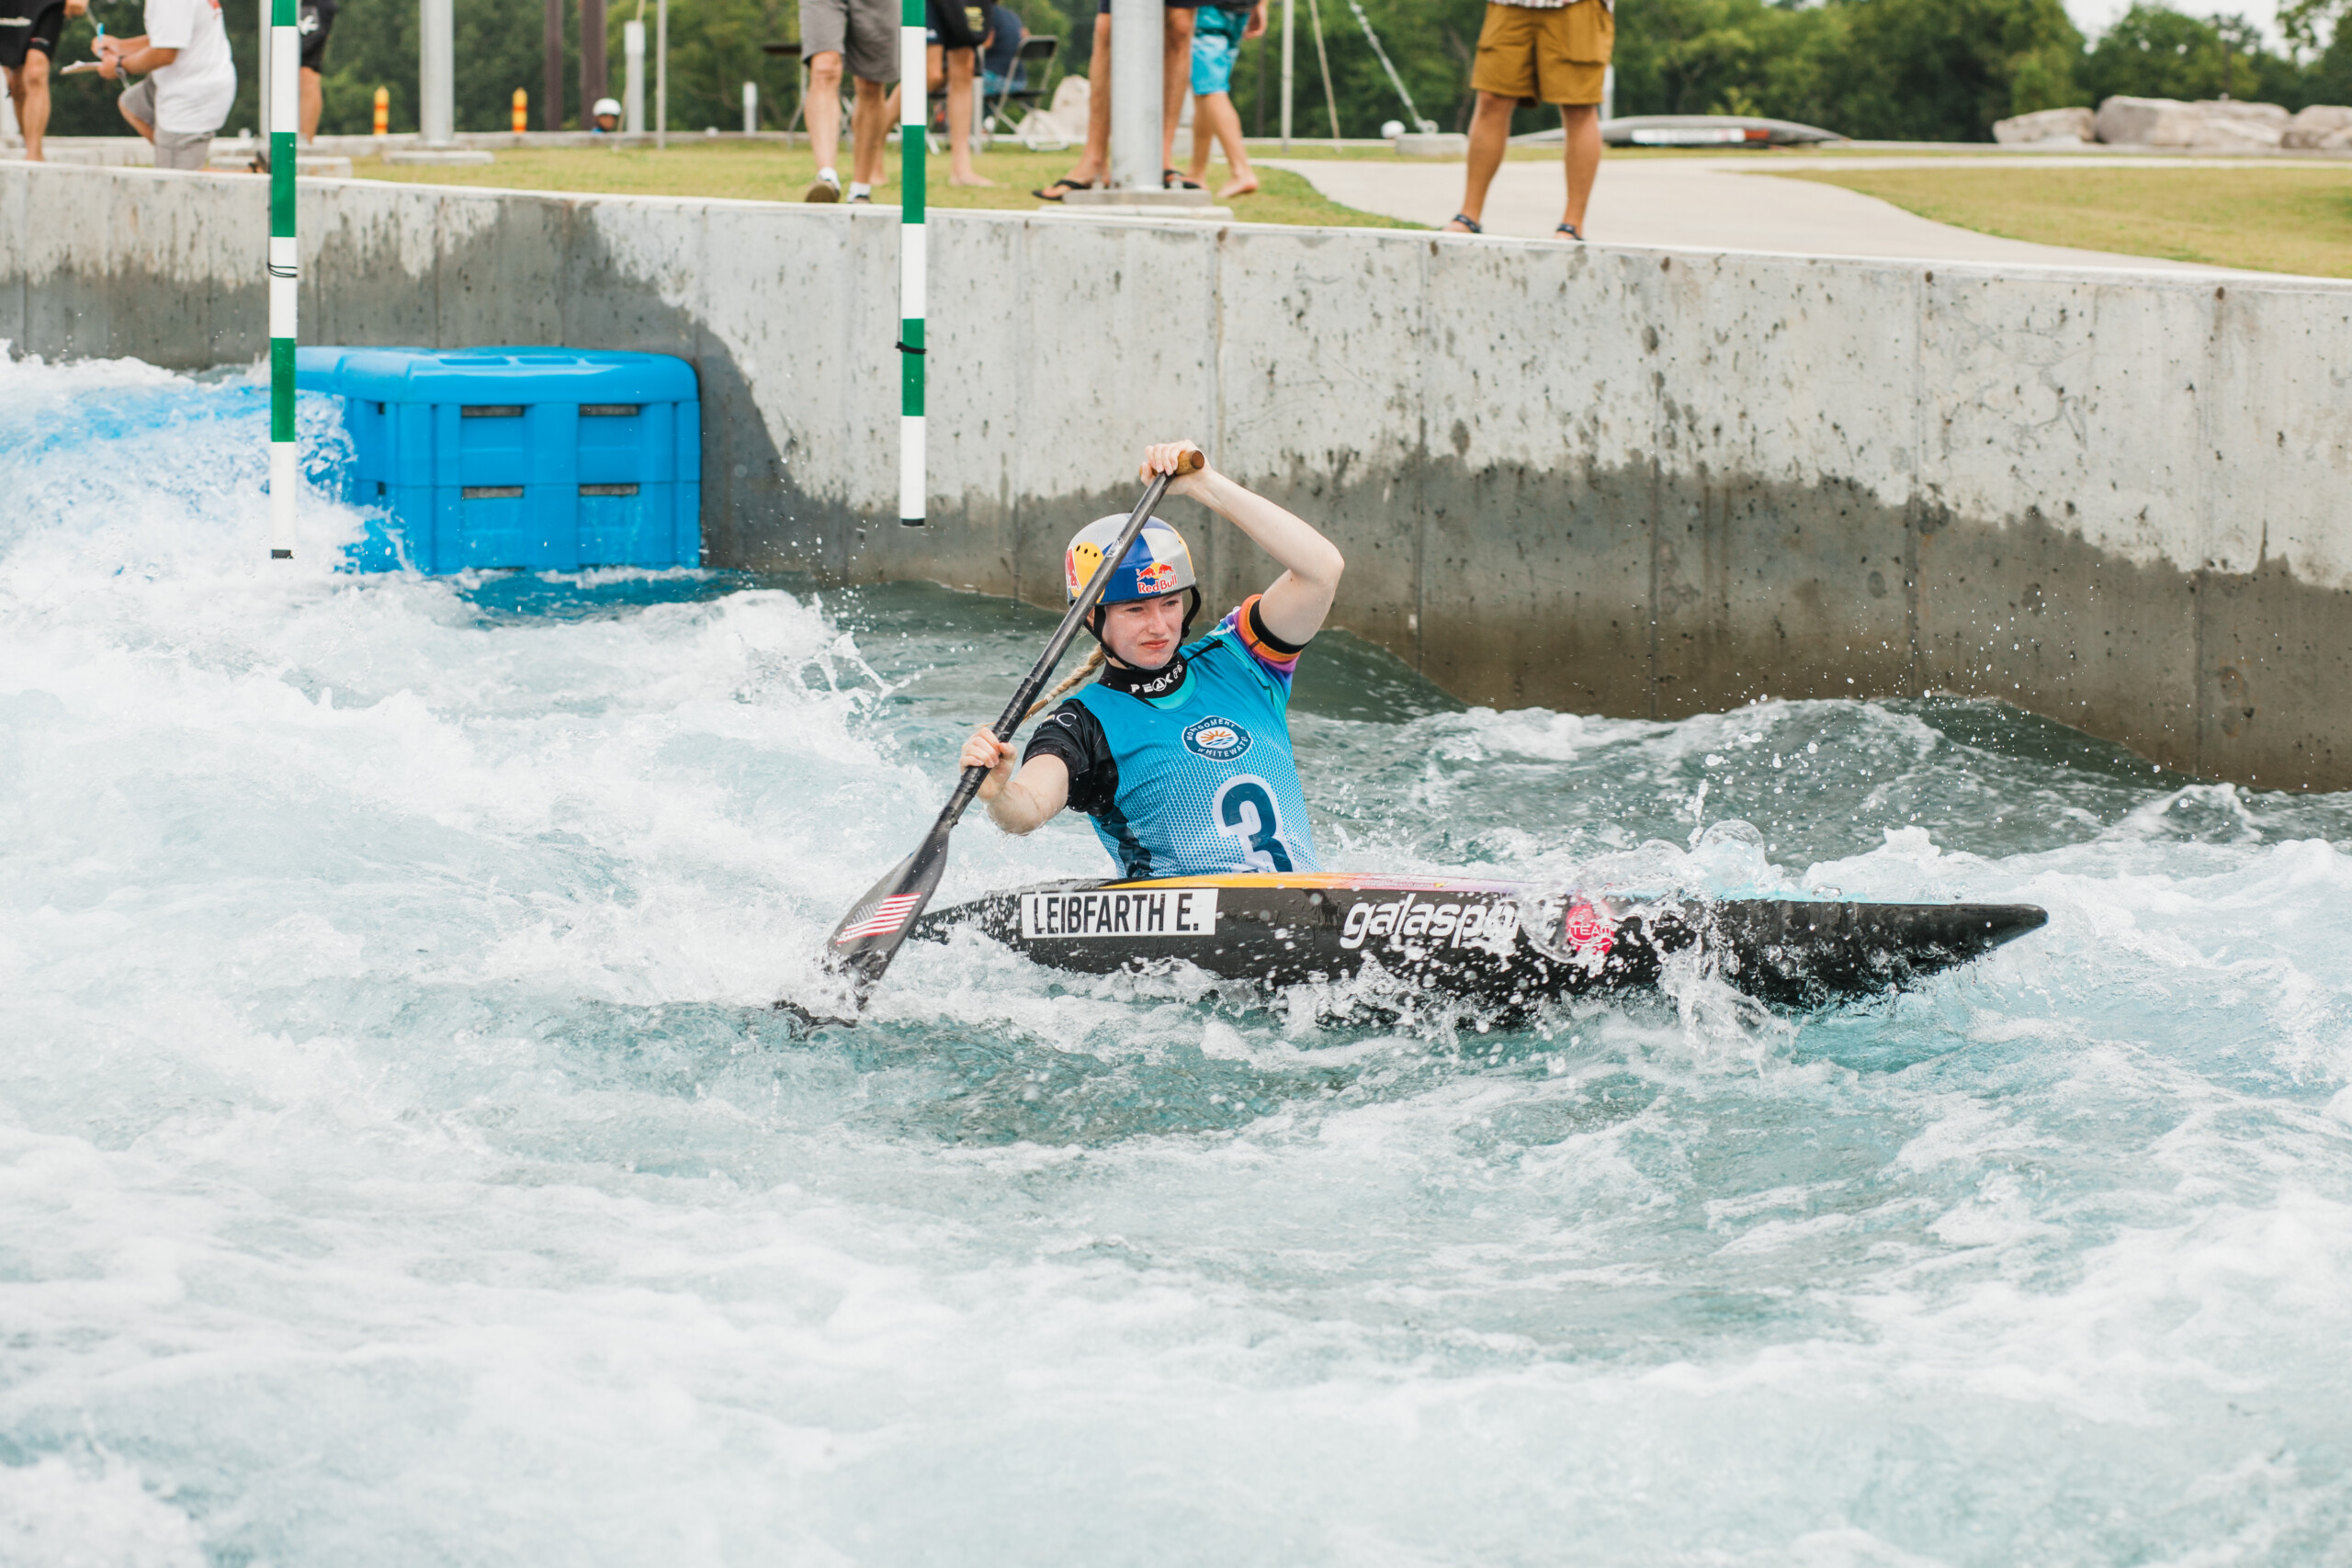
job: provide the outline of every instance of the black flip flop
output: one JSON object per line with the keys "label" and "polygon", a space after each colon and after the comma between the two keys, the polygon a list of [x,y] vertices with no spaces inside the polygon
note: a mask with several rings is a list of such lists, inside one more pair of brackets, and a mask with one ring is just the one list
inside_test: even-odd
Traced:
{"label": "black flip flop", "polygon": [[1461,213],[1457,213],[1448,221],[1463,224],[1470,234],[1483,234],[1483,228],[1479,221]]}
{"label": "black flip flop", "polygon": [[1040,199],[1057,202],[1063,200],[1068,194],[1073,191],[1081,191],[1094,189],[1094,182],[1080,182],[1064,178],[1054,182],[1046,187],[1033,190],[1031,194]]}
{"label": "black flip flop", "polygon": [[1575,226],[1566,222],[1563,222],[1555,227],[1555,233],[1564,233],[1567,235],[1573,240],[1582,243],[1584,238]]}
{"label": "black flip flop", "polygon": [[1163,189],[1198,190],[1204,188],[1202,185],[1187,178],[1172,168],[1163,169]]}

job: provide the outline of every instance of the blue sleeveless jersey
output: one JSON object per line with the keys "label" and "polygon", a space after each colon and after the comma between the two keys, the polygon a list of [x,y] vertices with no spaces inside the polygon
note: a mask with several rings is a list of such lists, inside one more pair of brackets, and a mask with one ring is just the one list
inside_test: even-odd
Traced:
{"label": "blue sleeveless jersey", "polygon": [[1208,636],[1182,648],[1190,667],[1183,684],[1166,697],[1148,699],[1099,685],[1084,687],[1076,696],[1099,722],[1117,767],[1117,789],[1110,807],[1091,818],[1098,835],[1125,876],[1174,876],[1250,872],[1312,872],[1319,869],[1287,725],[1288,680],[1269,670],[1242,644],[1238,613]]}

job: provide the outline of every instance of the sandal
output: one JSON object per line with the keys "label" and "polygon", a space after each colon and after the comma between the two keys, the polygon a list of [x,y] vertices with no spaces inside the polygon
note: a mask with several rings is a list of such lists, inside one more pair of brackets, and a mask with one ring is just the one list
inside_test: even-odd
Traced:
{"label": "sandal", "polygon": [[1204,188],[1200,183],[1190,180],[1172,168],[1164,168],[1163,173],[1163,189],[1198,190]]}
{"label": "sandal", "polygon": [[1043,200],[1057,202],[1062,201],[1068,194],[1076,191],[1086,191],[1095,188],[1095,182],[1082,182],[1065,177],[1054,182],[1046,187],[1033,190],[1031,195]]}
{"label": "sandal", "polygon": [[1461,213],[1457,213],[1448,221],[1461,224],[1469,234],[1483,234],[1483,227],[1479,221]]}
{"label": "sandal", "polygon": [[1580,243],[1584,238],[1575,226],[1566,222],[1563,222],[1555,227],[1555,233],[1564,233],[1572,239]]}

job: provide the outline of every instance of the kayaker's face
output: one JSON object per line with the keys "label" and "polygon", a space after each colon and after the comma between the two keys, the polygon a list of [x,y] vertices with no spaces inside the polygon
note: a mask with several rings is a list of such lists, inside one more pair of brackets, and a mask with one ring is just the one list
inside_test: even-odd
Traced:
{"label": "kayaker's face", "polygon": [[1104,616],[1102,640],[1109,653],[1124,664],[1141,670],[1155,670],[1168,663],[1180,643],[1187,595],[1178,592],[1149,599],[1125,602],[1112,605]]}

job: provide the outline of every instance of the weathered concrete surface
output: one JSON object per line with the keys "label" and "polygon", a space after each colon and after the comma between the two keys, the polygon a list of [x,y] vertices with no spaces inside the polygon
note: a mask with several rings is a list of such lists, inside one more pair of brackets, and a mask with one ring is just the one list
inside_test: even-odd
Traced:
{"label": "weathered concrete surface", "polygon": [[[1934,690],[2006,698],[2199,773],[2283,787],[2352,788],[2352,288],[2325,282],[1702,254],[1395,233],[946,213],[933,220],[932,526],[895,523],[895,213],[709,201],[544,197],[361,183],[302,183],[305,339],[438,344],[547,342],[679,353],[704,380],[706,539],[714,564],[801,569],[838,581],[921,578],[1051,604],[1066,532],[1131,498],[1127,457],[1147,437],[1197,436],[1226,468],[1327,526],[1351,561],[1338,616],[1471,701],[1668,716],[1770,697],[1910,695]],[[0,332],[21,355],[125,355],[187,367],[256,356],[263,347],[263,186],[232,176],[0,168]],[[1261,584],[1271,569],[1252,546],[1192,519],[1204,576],[1222,599]]]}

